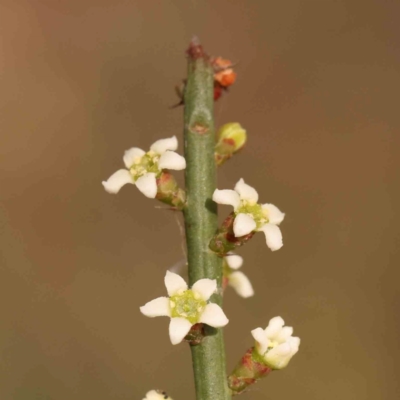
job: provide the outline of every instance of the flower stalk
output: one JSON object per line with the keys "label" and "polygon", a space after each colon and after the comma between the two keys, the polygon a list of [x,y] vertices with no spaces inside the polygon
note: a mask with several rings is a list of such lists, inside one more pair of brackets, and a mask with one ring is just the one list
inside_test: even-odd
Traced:
{"label": "flower stalk", "polygon": [[[188,256],[189,276],[190,287],[200,279],[216,279],[218,288],[216,293],[211,297],[210,301],[219,305],[222,303],[221,291],[222,277],[222,259],[208,249],[209,241],[218,228],[217,215],[217,206],[212,200],[213,193],[216,188],[215,142],[213,108],[214,72],[209,58],[197,40],[193,39],[187,52],[188,60],[188,72],[184,95],[184,126],[185,156],[187,167],[185,171],[186,191],[187,196],[184,211]],[[191,346],[197,400],[230,400],[230,395],[226,378],[225,353],[221,328],[212,328],[205,325],[206,336],[200,344]]]}

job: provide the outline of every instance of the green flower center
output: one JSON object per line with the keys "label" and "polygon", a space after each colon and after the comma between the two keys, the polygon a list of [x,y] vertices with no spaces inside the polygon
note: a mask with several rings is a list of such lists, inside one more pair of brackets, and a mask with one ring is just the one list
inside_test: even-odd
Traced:
{"label": "green flower center", "polygon": [[147,173],[154,173],[158,176],[161,172],[160,168],[159,170],[158,162],[160,158],[160,155],[152,151],[146,153],[141,157],[136,159],[134,164],[130,168],[130,172],[134,180],[135,181],[142,176]]}
{"label": "green flower center", "polygon": [[203,300],[196,294],[191,290],[187,290],[182,293],[170,297],[171,316],[184,318],[188,320],[193,324],[197,323],[199,319],[207,304],[207,302]]}
{"label": "green flower center", "polygon": [[252,203],[245,201],[241,201],[240,205],[236,211],[236,215],[240,213],[247,214],[251,214],[251,215],[256,223],[257,229],[269,222],[267,213],[263,210],[261,205],[257,203]]}

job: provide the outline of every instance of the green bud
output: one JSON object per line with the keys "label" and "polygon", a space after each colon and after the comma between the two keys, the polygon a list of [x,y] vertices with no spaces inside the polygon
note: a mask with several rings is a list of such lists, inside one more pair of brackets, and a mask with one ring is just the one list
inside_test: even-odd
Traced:
{"label": "green bud", "polygon": [[240,150],[244,145],[247,139],[247,134],[245,129],[238,123],[227,123],[221,127],[217,133],[218,139],[215,150],[215,154],[217,165],[221,165],[223,163],[228,159],[236,152]]}
{"label": "green bud", "polygon": [[238,151],[245,143],[247,138],[247,134],[245,129],[238,123],[227,123],[220,128],[218,132],[219,141],[226,139],[232,139],[234,143],[235,149],[234,151]]}

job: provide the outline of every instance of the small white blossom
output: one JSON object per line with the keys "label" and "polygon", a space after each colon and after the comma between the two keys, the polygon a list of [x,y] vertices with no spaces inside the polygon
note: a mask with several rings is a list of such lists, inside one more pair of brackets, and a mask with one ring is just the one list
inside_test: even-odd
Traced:
{"label": "small white blossom", "polygon": [[103,181],[102,184],[107,192],[115,194],[126,184],[134,184],[146,197],[155,198],[157,193],[157,186],[156,179],[160,176],[163,169],[182,170],[186,168],[186,163],[185,158],[175,152],[178,146],[177,138],[175,136],[165,139],[161,139],[152,144],[149,151],[147,153],[142,149],[134,147],[125,152],[123,159],[126,169],[121,169],[115,172],[107,181]]}
{"label": "small white blossom", "polygon": [[174,273],[167,271],[165,278],[165,284],[169,297],[160,297],[153,300],[140,307],[140,311],[148,317],[167,316],[171,318],[169,329],[170,340],[173,345],[180,343],[189,332],[192,326],[198,323],[204,323],[213,327],[217,328],[225,326],[229,321],[219,305],[212,303],[208,303],[208,301],[217,288],[216,280],[206,279],[199,279],[190,290],[183,278]]}
{"label": "small white blossom", "polygon": [[240,179],[235,186],[234,190],[214,190],[213,199],[216,203],[233,206],[235,215],[233,229],[235,237],[240,237],[248,234],[254,231],[263,231],[266,237],[267,246],[273,251],[280,249],[283,245],[281,232],[278,226],[283,220],[285,215],[274,204],[258,204],[258,194],[256,190],[245,183],[243,179]]}
{"label": "small white blossom", "polygon": [[262,357],[268,366],[274,369],[281,369],[287,366],[290,360],[298,351],[300,343],[300,338],[296,337],[292,337],[293,331],[292,327],[284,326],[284,320],[279,316],[278,316],[271,319],[266,329],[258,328],[251,331],[256,343],[255,347],[258,354]]}
{"label": "small white blossom", "polygon": [[228,280],[228,285],[232,287],[237,293],[240,297],[246,298],[250,297],[254,295],[254,291],[251,283],[247,276],[242,272],[237,270],[242,266],[243,262],[243,258],[240,256],[233,253],[228,253],[224,258],[224,277]]}
{"label": "small white blossom", "polygon": [[169,396],[168,396],[166,392],[157,390],[152,390],[148,392],[147,391],[146,397],[141,400],[171,400],[173,399]]}

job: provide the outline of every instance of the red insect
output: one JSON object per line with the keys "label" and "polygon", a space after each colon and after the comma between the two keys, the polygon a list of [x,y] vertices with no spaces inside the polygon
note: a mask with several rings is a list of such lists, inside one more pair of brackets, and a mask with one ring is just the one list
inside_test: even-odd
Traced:
{"label": "red insect", "polygon": [[233,70],[233,66],[234,66],[230,60],[224,59],[222,57],[218,57],[211,60],[212,65],[214,70],[214,80],[219,83],[223,87],[228,87],[232,85],[236,79],[236,74]]}
{"label": "red insect", "polygon": [[[233,68],[234,64],[230,60],[224,59],[221,57],[216,57],[211,59],[211,64],[213,68],[214,72],[214,101],[218,100],[222,95],[223,91],[227,91],[230,86],[236,81],[237,74],[234,72]],[[172,108],[183,105],[183,96],[185,80],[182,85],[176,87],[176,91],[181,100],[178,104],[174,105]]]}
{"label": "red insect", "polygon": [[218,100],[221,96],[223,91],[228,89],[236,80],[237,75],[234,71],[232,62],[230,60],[224,59],[222,57],[212,58],[211,63],[214,70],[214,100]]}

